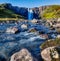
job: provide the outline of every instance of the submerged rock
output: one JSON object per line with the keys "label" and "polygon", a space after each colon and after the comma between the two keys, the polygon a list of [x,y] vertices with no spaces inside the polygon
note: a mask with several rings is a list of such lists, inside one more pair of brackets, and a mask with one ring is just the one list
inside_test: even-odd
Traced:
{"label": "submerged rock", "polygon": [[23,49],[21,50],[20,51],[16,53],[11,56],[11,60],[9,61],[37,61],[35,60],[34,59],[31,54],[27,49]]}

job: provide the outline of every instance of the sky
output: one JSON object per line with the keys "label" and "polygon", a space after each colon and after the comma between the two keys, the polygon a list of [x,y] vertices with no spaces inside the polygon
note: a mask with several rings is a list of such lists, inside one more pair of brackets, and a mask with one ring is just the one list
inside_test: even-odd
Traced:
{"label": "sky", "polygon": [[5,3],[10,3],[14,6],[25,7],[29,8],[42,6],[47,5],[55,5],[53,4],[58,5],[60,5],[60,0],[0,0],[0,4]]}

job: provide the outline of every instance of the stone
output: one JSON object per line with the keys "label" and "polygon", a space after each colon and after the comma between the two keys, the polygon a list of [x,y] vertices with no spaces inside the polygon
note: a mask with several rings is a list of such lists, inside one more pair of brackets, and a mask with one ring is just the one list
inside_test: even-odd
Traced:
{"label": "stone", "polygon": [[37,21],[38,20],[34,19],[30,21],[33,23],[37,23]]}
{"label": "stone", "polygon": [[41,53],[42,58],[46,61],[52,61],[52,58],[57,59],[59,59],[59,55],[57,51],[56,49],[55,51],[55,46],[51,47],[49,47],[43,50]]}
{"label": "stone", "polygon": [[48,39],[48,35],[46,34],[40,34],[40,38],[41,37],[44,39]]}
{"label": "stone", "polygon": [[23,29],[27,29],[29,27],[25,24],[22,24],[21,27]]}
{"label": "stone", "polygon": [[56,38],[60,38],[60,34],[59,36],[58,34]]}
{"label": "stone", "polygon": [[50,50],[55,47],[49,47],[45,49],[41,52],[41,54],[42,58],[46,61],[51,61],[52,60],[50,56]]}
{"label": "stone", "polygon": [[11,56],[11,60],[9,61],[34,61],[34,60],[30,52],[26,49],[24,49],[20,50],[20,51],[15,53]]}
{"label": "stone", "polygon": [[18,28],[14,27],[9,27],[11,28],[7,28],[6,33],[11,33],[16,34],[14,33],[18,32]]}
{"label": "stone", "polygon": [[36,32],[38,31],[34,28],[32,28],[27,31],[29,32]]}
{"label": "stone", "polygon": [[52,57],[52,58],[57,59],[59,59],[59,55],[56,49],[55,48],[50,50],[51,51],[50,54]]}

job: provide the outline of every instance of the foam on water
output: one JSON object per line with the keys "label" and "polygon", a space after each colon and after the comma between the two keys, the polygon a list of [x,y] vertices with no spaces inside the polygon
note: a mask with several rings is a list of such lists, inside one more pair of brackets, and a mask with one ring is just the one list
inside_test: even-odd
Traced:
{"label": "foam on water", "polygon": [[40,39],[40,36],[34,36],[36,37],[31,37],[27,40],[33,41],[37,39]]}
{"label": "foam on water", "polygon": [[[38,53],[36,53],[38,49],[39,50],[39,47],[41,43],[43,43],[43,38],[40,37],[37,33],[29,33],[26,31],[26,32],[22,32],[22,31],[19,33],[18,34],[7,34],[5,31],[4,33],[0,33],[0,52],[2,52],[7,55],[7,58],[9,58],[13,53],[15,53],[15,52],[20,50],[20,48],[23,48],[26,47],[27,45],[28,49],[32,50],[31,52],[34,52],[32,54],[35,54],[37,56]],[[3,30],[6,31],[6,29],[12,26],[13,27],[13,26],[17,26],[19,28],[19,30],[22,30],[20,29],[20,24],[15,25],[13,22],[12,24],[4,24],[4,25],[0,25],[0,30]],[[39,25],[38,26],[37,25],[36,26],[32,24],[33,25],[33,27],[37,27],[37,28],[44,28],[42,26],[41,27]],[[32,27],[30,26],[29,30]],[[35,50],[33,51],[33,50]],[[31,24],[30,24],[31,25]],[[36,54],[35,53],[36,53]]]}

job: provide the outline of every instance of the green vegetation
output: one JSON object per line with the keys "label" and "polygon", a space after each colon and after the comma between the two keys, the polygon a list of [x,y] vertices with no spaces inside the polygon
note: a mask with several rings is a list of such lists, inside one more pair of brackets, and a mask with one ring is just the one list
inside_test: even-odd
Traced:
{"label": "green vegetation", "polygon": [[41,46],[40,46],[42,50],[49,47],[56,46],[60,46],[60,38],[56,38],[55,40],[52,40],[44,42]]}
{"label": "green vegetation", "polygon": [[20,15],[14,13],[13,11],[6,8],[5,7],[6,4],[0,4],[0,18],[17,18],[24,19],[24,17]]}
{"label": "green vegetation", "polygon": [[46,19],[59,18],[60,18],[60,5],[54,5],[50,6],[47,6],[49,7],[44,10],[42,15],[40,16],[45,19]]}

